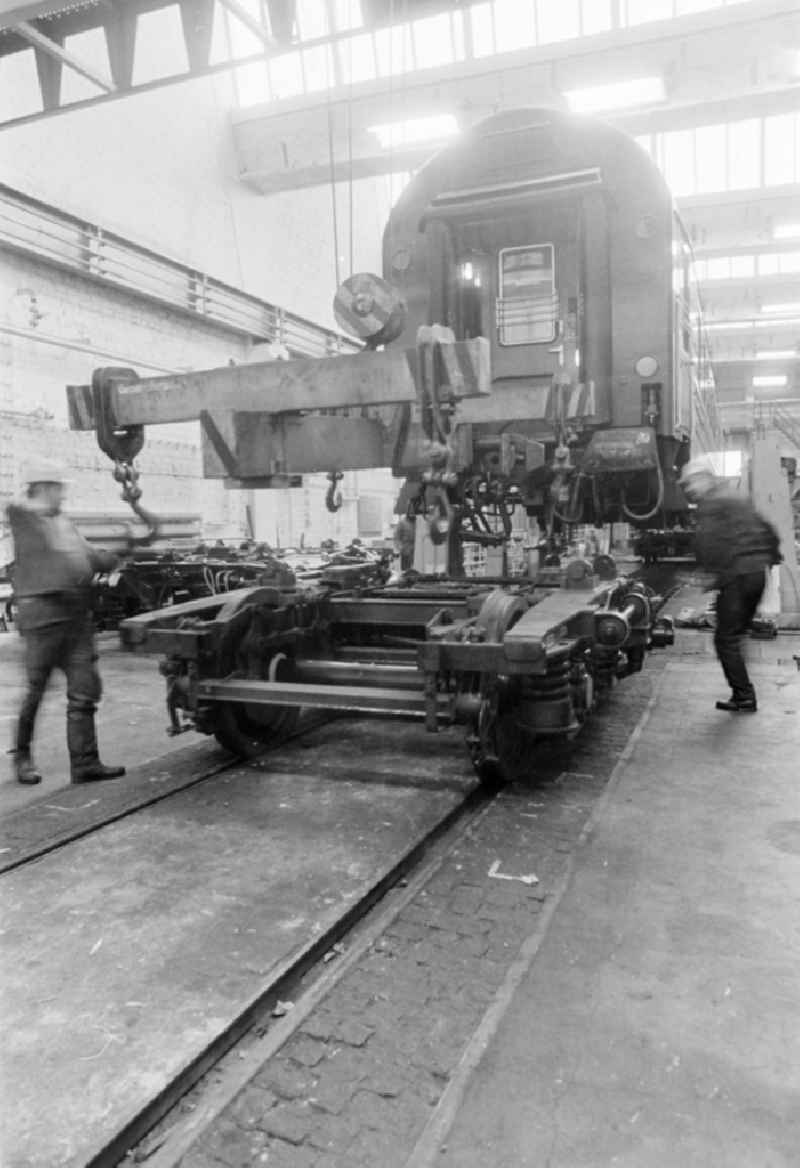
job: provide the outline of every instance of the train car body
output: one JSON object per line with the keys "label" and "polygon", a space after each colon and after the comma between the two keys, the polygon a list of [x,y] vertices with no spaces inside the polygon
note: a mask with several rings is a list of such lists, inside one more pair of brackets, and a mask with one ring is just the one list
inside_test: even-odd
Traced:
{"label": "train car body", "polygon": [[399,344],[411,343],[420,325],[436,322],[452,329],[457,339],[485,336],[490,344],[491,396],[462,402],[455,417],[456,427],[469,427],[470,474],[495,476],[503,465],[502,436],[542,443],[551,475],[520,456],[512,476],[530,509],[542,510],[549,499],[563,522],[599,522],[620,519],[651,525],[658,515],[667,524],[687,508],[676,482],[676,467],[688,458],[693,422],[693,389],[710,377],[690,259],[691,251],[665,181],[651,159],[632,139],[604,123],[548,109],[504,112],[478,124],[422,167],[399,197],[386,227],[383,245],[384,278],[404,297],[409,313]]}

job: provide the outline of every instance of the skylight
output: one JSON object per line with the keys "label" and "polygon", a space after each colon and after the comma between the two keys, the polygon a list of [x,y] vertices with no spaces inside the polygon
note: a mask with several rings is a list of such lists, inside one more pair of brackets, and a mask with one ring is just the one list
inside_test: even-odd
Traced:
{"label": "skylight", "polygon": [[458,132],[458,122],[453,114],[446,114],[368,127],[369,131],[377,136],[383,148],[390,148],[449,137]]}
{"label": "skylight", "polygon": [[783,303],[775,303],[763,304],[761,307],[761,312],[769,315],[782,316],[800,313],[800,302],[785,302]]}
{"label": "skylight", "polygon": [[570,109],[578,113],[586,113],[652,104],[665,100],[665,92],[663,80],[660,76],[648,76],[602,85],[566,91],[565,96]]}
{"label": "skylight", "polygon": [[755,388],[777,388],[786,386],[788,381],[787,375],[783,374],[777,375],[757,375],[752,378],[752,386]]}

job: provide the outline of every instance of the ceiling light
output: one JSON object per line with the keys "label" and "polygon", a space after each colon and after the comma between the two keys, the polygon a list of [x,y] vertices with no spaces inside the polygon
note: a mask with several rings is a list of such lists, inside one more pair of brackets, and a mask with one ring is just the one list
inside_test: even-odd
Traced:
{"label": "ceiling light", "polygon": [[646,105],[666,100],[663,78],[659,76],[648,76],[613,83],[566,91],[564,95],[571,110],[578,113],[587,113],[633,106]]}
{"label": "ceiling light", "polygon": [[789,239],[800,238],[800,222],[795,223],[788,223],[778,224],[774,226],[772,234],[774,239]]}
{"label": "ceiling light", "polygon": [[752,386],[755,388],[760,388],[783,387],[787,385],[788,377],[784,374],[778,375],[760,375],[752,377]]}
{"label": "ceiling light", "polygon": [[449,137],[458,132],[459,127],[455,116],[450,113],[400,122],[376,125],[368,127],[369,132],[377,136],[383,149]]}
{"label": "ceiling light", "polygon": [[786,349],[784,350],[761,350],[756,352],[755,357],[756,360],[792,360],[798,355],[795,349]]}
{"label": "ceiling light", "polygon": [[760,309],[762,313],[781,315],[800,313],[800,302],[785,302],[781,303],[763,304]]}
{"label": "ceiling light", "polygon": [[754,328],[761,329],[770,329],[776,331],[790,327],[800,326],[800,315],[796,317],[779,317],[767,319],[755,319],[710,321],[705,324],[706,331],[736,331]]}

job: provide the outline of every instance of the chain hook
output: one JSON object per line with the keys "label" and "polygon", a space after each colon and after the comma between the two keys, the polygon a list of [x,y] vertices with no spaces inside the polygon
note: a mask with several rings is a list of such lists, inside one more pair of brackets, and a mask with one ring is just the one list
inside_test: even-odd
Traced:
{"label": "chain hook", "polygon": [[338,484],[343,478],[343,472],[339,471],[330,471],[326,476],[329,481],[329,485],[325,497],[325,504],[328,511],[332,513],[336,513],[340,510],[343,501],[341,492],[338,488]]}

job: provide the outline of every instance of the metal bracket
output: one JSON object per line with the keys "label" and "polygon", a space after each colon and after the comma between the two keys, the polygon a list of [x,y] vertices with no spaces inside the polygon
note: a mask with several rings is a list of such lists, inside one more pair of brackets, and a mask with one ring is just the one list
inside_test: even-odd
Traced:
{"label": "metal bracket", "polygon": [[104,367],[94,371],[92,378],[92,394],[94,414],[94,424],[99,448],[116,463],[130,463],[141,451],[144,441],[144,426],[139,424],[120,428],[116,426],[113,412],[112,393],[118,383],[131,383],[140,380],[133,369],[114,367]]}

